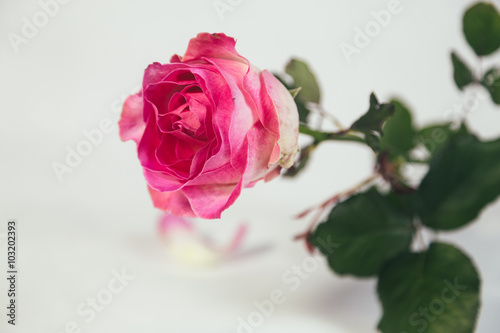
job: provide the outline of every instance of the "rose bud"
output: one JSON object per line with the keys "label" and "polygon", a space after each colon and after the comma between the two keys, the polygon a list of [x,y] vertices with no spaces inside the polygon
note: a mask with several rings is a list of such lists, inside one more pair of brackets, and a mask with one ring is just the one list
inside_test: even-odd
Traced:
{"label": "rose bud", "polygon": [[153,63],[145,71],[141,92],[128,97],[124,104],[119,124],[121,140],[135,140],[139,157],[154,206],[178,216],[202,217],[207,219],[220,218],[221,212],[234,203],[243,188],[252,186],[261,179],[268,181],[279,175],[281,167],[288,168],[293,164],[298,148],[298,111],[292,96],[282,84],[268,71],[261,71],[251,65],[248,60],[235,51],[235,40],[223,34],[201,33],[191,40],[183,57],[174,55],[168,64]]}

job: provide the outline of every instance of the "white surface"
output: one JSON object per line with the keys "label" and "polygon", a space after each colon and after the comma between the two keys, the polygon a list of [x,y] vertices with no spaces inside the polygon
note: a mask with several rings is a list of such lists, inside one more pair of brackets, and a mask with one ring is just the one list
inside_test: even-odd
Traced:
{"label": "white surface", "polygon": [[[144,68],[153,61],[167,62],[173,53],[184,53],[188,40],[200,31],[223,32],[238,39],[237,50],[259,67],[279,71],[293,54],[308,61],[318,75],[323,91],[323,106],[348,125],[367,108],[369,93],[374,90],[382,101],[401,95],[415,111],[418,124],[444,120],[453,106],[465,100],[452,83],[450,49],[455,49],[470,63],[474,59],[461,34],[461,15],[470,1],[402,1],[403,11],[393,17],[391,23],[348,65],[339,48],[339,42],[352,42],[355,27],[363,27],[371,20],[370,11],[386,8],[388,1],[286,1],[244,0],[220,20],[211,1],[70,1],[16,54],[7,39],[8,32],[20,34],[23,16],[30,17],[41,9],[36,0],[0,1],[0,108],[2,116],[0,123],[0,218],[3,226],[9,217],[20,221],[20,291],[18,324],[12,332],[63,333],[67,323],[74,320],[84,332],[236,332],[238,316],[245,317],[255,310],[253,302],[268,298],[272,289],[284,289],[287,299],[256,332],[373,332],[380,314],[373,281],[334,277],[323,264],[293,293],[282,280],[283,273],[307,257],[302,245],[291,240],[294,235],[306,228],[307,221],[292,220],[293,214],[355,184],[371,173],[372,157],[368,150],[351,144],[326,144],[319,148],[306,174],[293,181],[282,179],[247,190],[220,221],[200,221],[200,228],[220,240],[228,239],[241,221],[249,222],[250,232],[247,248],[271,244],[269,251],[210,270],[181,274],[169,264],[154,231],[158,213],[151,205],[132,142],[120,143],[116,130],[109,134],[78,167],[59,182],[51,168],[52,161],[64,162],[67,146],[74,148],[84,138],[81,131],[98,127],[102,119],[119,120],[113,108],[140,83]],[[497,257],[500,207],[498,202],[485,211],[478,223],[448,236],[475,259],[483,277],[483,305],[477,332],[495,332],[500,306],[500,271]],[[74,312],[79,304],[108,286],[114,270],[123,268],[136,278],[88,324]],[[499,136],[500,110],[485,99],[470,117],[471,127],[490,137]],[[2,310],[0,332],[7,331]],[[6,299],[2,288],[0,300]]]}

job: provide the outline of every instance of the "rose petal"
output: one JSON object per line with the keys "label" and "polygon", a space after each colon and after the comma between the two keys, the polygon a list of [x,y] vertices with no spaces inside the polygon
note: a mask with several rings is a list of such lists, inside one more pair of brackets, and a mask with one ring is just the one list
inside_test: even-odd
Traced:
{"label": "rose petal", "polygon": [[177,63],[182,61],[182,59],[179,55],[175,54],[171,57],[170,62],[171,63]]}
{"label": "rose petal", "polygon": [[143,81],[143,89],[147,88],[150,84],[157,83],[161,82],[166,76],[174,70],[180,68],[185,68],[180,64],[162,64],[155,62],[147,67],[144,74]]}
{"label": "rose petal", "polygon": [[183,181],[171,174],[167,174],[168,170],[164,166],[159,163],[156,157],[156,149],[161,141],[157,134],[156,127],[153,114],[146,124],[146,128],[143,136],[138,146],[138,156],[143,169],[144,175],[148,184],[157,190],[162,191],[170,191],[177,190],[184,185]]}
{"label": "rose petal", "polygon": [[185,184],[184,180],[177,178],[172,175],[162,172],[158,172],[150,170],[143,168],[143,173],[147,183],[151,187],[157,190],[162,192],[167,191],[176,191],[182,188]]}
{"label": "rose petal", "polygon": [[[230,159],[230,148],[228,135],[225,134],[231,123],[231,117],[233,110],[233,101],[231,97],[231,91],[221,74],[213,71],[197,71],[196,73],[200,75],[200,79],[199,84],[205,92],[207,99],[204,103],[210,103],[205,120],[205,127],[207,138],[212,140],[216,140],[216,144],[212,146],[212,150],[204,168],[203,172],[214,170],[219,168],[226,164]],[[202,103],[205,101],[198,99]]]}
{"label": "rose petal", "polygon": [[280,137],[278,142],[281,152],[281,156],[280,165],[286,168],[290,168],[293,164],[295,155],[298,150],[298,134],[299,120],[297,108],[292,96],[276,77],[267,71],[265,69],[262,74],[268,92],[275,106],[279,116],[279,127]]}
{"label": "rose petal", "polygon": [[237,230],[231,241],[227,247],[221,251],[223,254],[228,255],[232,254],[238,250],[242,245],[245,238],[248,232],[248,228],[247,225],[240,225]]}
{"label": "rose petal", "polygon": [[191,39],[186,52],[182,60],[183,62],[187,62],[198,59],[207,58],[218,58],[242,62],[242,57],[236,52],[235,47],[236,42],[233,38],[229,37],[222,33],[208,34],[210,33],[199,33],[196,38]]}
{"label": "rose petal", "polygon": [[188,199],[195,214],[199,217],[206,219],[216,219],[220,218],[222,212],[235,202],[241,191],[242,183],[241,181],[237,184],[232,185],[230,184],[218,184],[203,186],[185,186],[182,191]]}
{"label": "rose petal", "polygon": [[[256,170],[262,169],[266,170],[268,166],[278,161],[280,156],[280,152],[276,145],[279,139],[280,135],[278,112],[268,91],[263,76],[252,68],[246,75],[244,81],[245,89],[252,97],[255,102],[255,107],[257,111],[260,124],[264,127],[266,131],[262,131],[259,135],[266,138],[257,138],[258,142],[256,147],[265,147],[266,151],[259,155],[261,164],[265,158],[268,164],[267,166],[255,165],[251,166],[253,170],[258,169]],[[250,180],[254,180],[256,176],[252,176]],[[251,154],[250,159],[255,155]]]}
{"label": "rose petal", "polygon": [[169,110],[169,102],[174,94],[181,92],[185,86],[172,82],[165,82],[153,83],[143,90],[144,100],[144,119],[146,120],[150,113],[154,113],[155,117],[161,114],[166,114]]}
{"label": "rose petal", "polygon": [[156,158],[156,150],[159,145],[161,141],[161,137],[158,135],[156,123],[154,114],[150,114],[149,118],[146,123],[146,127],[143,135],[138,145],[138,157],[142,166],[145,168],[155,171],[163,171],[165,170],[164,166],[159,163]]}
{"label": "rose petal", "polygon": [[[246,157],[241,159],[235,170],[231,164],[225,164],[222,168],[209,172],[203,172],[198,177],[191,181],[189,181],[183,189],[183,193],[187,196],[193,210],[201,218],[209,219],[220,218],[222,212],[234,203],[240,194],[244,184],[243,175],[245,171],[247,158]],[[248,142],[246,139],[243,151],[248,152]]]}
{"label": "rose petal", "polygon": [[278,165],[276,165],[276,166],[272,168],[270,172],[268,172],[264,178],[264,181],[267,182],[268,182],[276,178],[280,175],[281,171],[281,167]]}
{"label": "rose petal", "polygon": [[148,187],[149,192],[155,207],[162,210],[167,211],[177,216],[196,217],[187,198],[181,191],[167,192],[161,192],[157,191],[150,187]]}
{"label": "rose petal", "polygon": [[[255,102],[255,106],[261,123],[269,132],[277,137],[279,137],[280,130],[279,125],[278,111],[269,93],[265,76],[263,75],[266,71],[262,72],[256,71],[255,68],[251,68],[245,76],[244,81],[244,88],[252,97]],[[295,102],[291,101],[295,104]]]}
{"label": "rose petal", "polygon": [[159,220],[158,227],[159,231],[162,236],[167,235],[178,230],[193,231],[193,227],[191,223],[185,218],[173,215],[169,213],[164,213]]}
{"label": "rose petal", "polygon": [[[231,155],[230,160],[232,164],[240,164],[242,147],[246,133],[250,130],[257,117],[249,106],[248,102],[252,98],[247,95],[243,87],[243,78],[249,68],[249,62],[235,51],[235,40],[223,34],[215,34],[201,33],[195,38],[191,40],[183,60],[185,63],[193,60],[202,59],[215,66],[223,77],[223,81],[217,81],[211,80],[207,82],[208,91],[214,96],[221,95],[221,88],[228,85],[230,90],[230,96],[223,96],[215,101],[217,111],[214,122],[219,130],[219,137],[223,139],[221,143],[224,148],[229,146]],[[209,165],[209,169],[214,166]],[[208,163],[213,162],[209,160]]]}
{"label": "rose petal", "polygon": [[257,122],[247,135],[248,144],[247,159],[247,164],[244,175],[244,188],[248,184],[256,180],[263,178],[270,170],[270,160],[276,141],[276,136],[271,134],[268,130],[266,130],[260,122]]}
{"label": "rose petal", "polygon": [[130,95],[126,100],[123,106],[121,117],[119,123],[119,134],[122,141],[133,140],[138,144],[144,132],[146,125],[143,119],[142,115],[143,109],[143,100],[142,95],[143,94],[139,93],[134,95]]}

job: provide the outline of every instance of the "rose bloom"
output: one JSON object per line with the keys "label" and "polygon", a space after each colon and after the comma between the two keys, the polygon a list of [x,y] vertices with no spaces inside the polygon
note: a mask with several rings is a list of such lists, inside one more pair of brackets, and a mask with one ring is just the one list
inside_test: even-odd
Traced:
{"label": "rose bloom", "polygon": [[271,73],[255,68],[235,50],[235,40],[223,34],[201,33],[190,41],[184,57],[174,55],[169,64],[153,63],[145,70],[141,92],[126,98],[119,124],[121,140],[135,140],[139,157],[154,206],[178,216],[202,217],[207,219],[220,218],[221,212],[234,203],[243,188],[252,186],[261,179],[268,181],[279,175],[281,167],[286,168],[290,167],[298,150],[298,113],[296,105],[290,93]]}

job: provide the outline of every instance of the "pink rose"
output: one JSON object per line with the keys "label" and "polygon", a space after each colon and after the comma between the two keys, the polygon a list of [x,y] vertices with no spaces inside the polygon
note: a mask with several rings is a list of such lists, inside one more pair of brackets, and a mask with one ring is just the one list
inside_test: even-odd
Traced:
{"label": "pink rose", "polygon": [[235,40],[223,34],[201,33],[191,41],[183,58],[174,55],[169,64],[152,63],[145,71],[141,92],[128,97],[124,104],[119,127],[122,140],[134,140],[137,145],[138,154],[154,205],[175,215],[208,218],[220,218],[221,212],[233,204],[243,188],[252,186],[259,180],[263,179],[267,181],[279,175],[281,167],[287,168],[292,165],[298,148],[298,114],[296,105],[291,95],[281,83],[268,71],[260,71],[235,51]]}

